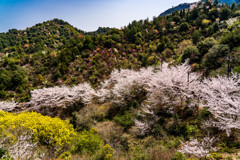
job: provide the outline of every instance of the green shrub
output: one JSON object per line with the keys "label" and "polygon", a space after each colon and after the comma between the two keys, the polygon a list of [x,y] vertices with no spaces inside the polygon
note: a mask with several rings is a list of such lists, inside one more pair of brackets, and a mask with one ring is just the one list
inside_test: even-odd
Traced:
{"label": "green shrub", "polygon": [[209,156],[215,159],[213,160],[219,160],[223,158],[221,154],[217,153],[213,153]]}
{"label": "green shrub", "polygon": [[102,150],[99,150],[96,156],[96,160],[112,160],[113,158],[113,150],[110,145],[107,144],[105,145],[100,149]]}
{"label": "green shrub", "polygon": [[183,154],[179,152],[178,152],[170,159],[173,160],[186,160],[186,156]]}
{"label": "green shrub", "polygon": [[194,125],[191,125],[187,124],[186,127],[186,134],[188,137],[192,135],[194,135],[199,132],[198,126]]}
{"label": "green shrub", "polygon": [[226,44],[230,46],[230,49],[234,49],[232,48],[240,46],[240,30],[239,28],[235,30],[231,32],[230,32],[222,37],[221,42],[222,44]]}
{"label": "green shrub", "polygon": [[132,151],[131,156],[132,154],[131,160],[147,160],[148,158],[148,156],[146,152],[144,152],[145,148],[144,150],[141,146],[134,146],[132,149]]}
{"label": "green shrub", "polygon": [[71,160],[71,153],[69,152],[65,152],[63,153],[58,157],[61,159],[67,160]]}
{"label": "green shrub", "polygon": [[186,22],[185,22],[181,24],[179,30],[181,32],[185,32],[189,30],[189,24]]}
{"label": "green shrub", "polygon": [[203,66],[208,70],[212,69],[216,69],[219,68],[224,61],[225,56],[229,54],[230,51],[228,45],[224,45],[220,44],[221,45],[214,45],[208,52],[205,56],[203,60]]}
{"label": "green shrub", "polygon": [[182,59],[183,63],[186,59],[189,59],[189,63],[192,64],[200,61],[201,59],[199,51],[195,46],[189,46],[188,48],[184,50],[184,54],[183,54]]}
{"label": "green shrub", "polygon": [[207,53],[209,49],[213,47],[216,43],[216,40],[214,38],[210,37],[208,38],[207,38],[197,44],[197,49],[198,47],[200,54],[201,52],[201,56],[203,56]]}
{"label": "green shrub", "polygon": [[128,112],[129,111],[124,111],[124,114],[120,114],[122,113],[116,115],[114,118],[114,121],[118,123],[124,127],[125,129],[129,128],[134,125],[134,115]]}
{"label": "green shrub", "polygon": [[100,149],[103,145],[104,144],[103,141],[97,133],[96,129],[91,129],[90,131],[86,131],[86,130],[82,132],[78,135],[77,136],[75,144],[75,148],[74,152],[83,154],[81,153],[93,154]]}
{"label": "green shrub", "polygon": [[0,148],[0,158],[1,158],[7,153],[7,149],[5,148]]}

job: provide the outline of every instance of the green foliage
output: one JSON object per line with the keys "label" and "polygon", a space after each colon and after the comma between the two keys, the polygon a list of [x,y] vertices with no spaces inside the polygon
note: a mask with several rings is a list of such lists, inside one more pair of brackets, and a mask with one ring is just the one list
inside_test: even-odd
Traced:
{"label": "green foliage", "polygon": [[181,32],[185,32],[189,30],[189,24],[186,22],[185,22],[181,24],[179,30]]}
{"label": "green foliage", "polygon": [[132,151],[131,155],[132,154],[131,160],[132,159],[133,160],[147,160],[148,158],[148,156],[142,147],[143,146],[138,145],[136,147],[135,145],[132,149],[131,147]]}
{"label": "green foliage", "polygon": [[134,125],[134,120],[135,116],[127,111],[124,111],[123,115],[122,113],[117,114],[114,118],[114,121],[118,123],[123,126],[123,127],[127,129],[128,128]]}
{"label": "green foliage", "polygon": [[199,114],[199,117],[200,121],[204,121],[210,117],[211,116],[211,112],[209,111],[208,110],[205,106],[204,108],[203,108],[200,110],[198,116]]}
{"label": "green foliage", "polygon": [[213,47],[216,43],[216,40],[214,38],[210,37],[208,38],[207,38],[197,44],[197,49],[198,47],[200,54],[201,52],[201,56],[203,56],[207,53],[209,49]]}
{"label": "green foliage", "polygon": [[8,150],[4,148],[0,148],[0,158],[2,158],[5,154],[6,156],[7,151]]}
{"label": "green foliage", "polygon": [[174,16],[173,18],[173,22],[174,20],[177,24],[178,23],[181,21],[181,17],[179,16]]}
{"label": "green foliage", "polygon": [[204,57],[203,62],[203,66],[208,70],[212,69],[216,69],[220,67],[224,60],[224,57],[229,54],[230,51],[228,45],[224,45],[220,44],[221,45],[214,45],[208,52]]}
{"label": "green foliage", "polygon": [[217,153],[212,153],[210,156],[215,159],[217,160],[221,160],[223,158],[221,154]]}
{"label": "green foliage", "polygon": [[189,63],[192,64],[198,62],[200,62],[201,59],[199,51],[195,46],[189,46],[187,49],[186,48],[182,57],[182,60],[184,63],[186,59],[189,59]]}
{"label": "green foliage", "polygon": [[[184,40],[189,40],[192,38],[193,43],[197,45],[200,55],[195,66],[199,66],[198,69],[202,69],[200,65],[202,58],[213,45],[201,45],[201,40],[205,37],[213,36],[224,44],[228,44],[231,50],[239,44],[236,31],[237,25],[229,28],[222,38],[229,39],[221,41],[219,38],[222,36],[223,31],[227,28],[226,23],[219,23],[214,21],[221,16],[224,17],[224,13],[229,11],[229,7],[212,5],[208,2],[201,8],[197,7],[190,11],[181,10],[167,16],[154,17],[153,21],[145,20],[134,21],[122,29],[106,28],[100,28],[95,32],[87,33],[77,29],[62,20],[56,19],[38,24],[25,30],[20,31],[15,29],[9,30],[9,32],[0,34],[0,56],[3,61],[0,65],[1,70],[0,75],[0,83],[1,99],[10,99],[8,92],[14,92],[14,98],[18,101],[27,101],[29,98],[28,93],[31,87],[45,87],[64,84],[70,85],[79,83],[85,81],[89,81],[94,86],[96,86],[109,75],[114,68],[129,68],[138,69],[141,67],[158,64],[160,59],[163,61],[173,61],[177,59],[180,61],[180,54],[176,56],[176,50],[180,42]],[[230,16],[238,14],[238,6],[236,5],[235,9],[231,12]],[[24,68],[24,74],[16,70],[18,68]],[[206,25],[201,24],[203,20],[207,21]],[[238,67],[235,63],[233,68]],[[234,32],[231,36],[229,32]]]}
{"label": "green foliage", "polygon": [[170,159],[173,160],[186,160],[186,156],[183,154],[179,152],[178,152]]}
{"label": "green foliage", "polygon": [[79,153],[84,154],[82,153],[92,154],[96,153],[103,145],[104,144],[102,140],[97,134],[97,133],[96,129],[92,129],[89,131],[83,131],[78,134],[76,139],[75,140],[75,147],[74,151],[75,153]]}
{"label": "green foliage", "polygon": [[187,137],[191,137],[189,136],[196,135],[199,131],[198,126],[194,125],[191,125],[187,124],[186,127],[186,133]]}
{"label": "green foliage", "polygon": [[62,153],[59,157],[60,159],[67,160],[71,160],[71,155],[73,155],[69,152],[66,152]]}
{"label": "green foliage", "polygon": [[[95,87],[108,77],[113,69],[131,68],[135,70],[165,61],[171,61],[173,65],[189,59],[193,69],[201,72],[205,69],[215,75],[226,68],[225,58],[229,53],[228,45],[233,54],[231,54],[231,66],[234,72],[240,73],[240,65],[237,48],[240,43],[239,21],[229,26],[221,21],[228,18],[240,15],[239,8],[237,4],[232,11],[226,6],[217,6],[217,0],[213,6],[208,2],[204,5],[200,5],[192,10],[177,11],[167,16],[154,17],[153,21],[147,20],[134,21],[122,29],[106,28],[99,28],[96,32],[86,33],[74,28],[64,21],[56,19],[39,24],[22,31],[14,29],[6,33],[0,33],[0,79],[0,99],[14,99],[19,102],[27,102],[30,98],[30,91],[34,88],[40,88],[58,85],[72,85],[87,81]],[[57,157],[61,154],[60,158],[65,159],[75,158],[73,154],[79,154],[88,159],[113,159],[113,149],[108,145],[104,146],[104,142],[108,142],[112,146],[118,150],[116,159],[126,158],[139,159],[154,159],[154,145],[164,140],[165,145],[158,146],[160,151],[171,156],[180,145],[180,141],[176,136],[180,136],[188,139],[193,136],[202,136],[199,126],[212,115],[205,107],[198,112],[188,109],[179,112],[174,119],[168,114],[159,111],[157,124],[146,138],[152,139],[146,146],[142,145],[143,140],[136,136],[124,139],[123,133],[134,134],[134,120],[138,114],[140,105],[146,98],[144,93],[132,93],[138,95],[130,100],[126,98],[126,105],[99,107],[86,106],[78,113],[73,115],[72,122],[74,126],[80,133],[76,133],[68,122],[60,122],[58,118],[53,120],[30,115],[20,118],[21,125],[14,120],[17,114],[13,114],[10,121],[15,123],[5,125],[3,137],[10,136],[9,143],[15,143],[17,139],[16,132],[23,133],[23,131],[34,132],[32,141],[39,141],[39,145],[53,150],[55,145],[59,151]],[[222,152],[231,152],[240,145],[232,141],[232,145],[225,141],[220,145]],[[172,159],[184,159],[184,155],[177,154]],[[99,128],[99,135],[94,130],[90,130],[93,126]],[[71,113],[78,107],[83,106],[72,106]],[[216,130],[216,134],[221,133]],[[104,141],[99,136],[103,136]]]}
{"label": "green foliage", "polygon": [[195,30],[192,35],[192,39],[194,44],[197,44],[203,37],[200,31]]}
{"label": "green foliage", "polygon": [[220,13],[220,19],[222,20],[226,20],[230,17],[231,11],[230,9],[226,7],[227,8],[223,8]]}
{"label": "green foliage", "polygon": [[240,46],[240,29],[237,29],[233,31],[229,33],[228,33],[222,37],[221,42],[222,44],[226,44],[229,45],[229,46],[231,50],[235,47],[236,47]]}
{"label": "green foliage", "polygon": [[98,152],[95,159],[98,160],[113,160],[113,150],[110,145],[107,144],[103,146]]}

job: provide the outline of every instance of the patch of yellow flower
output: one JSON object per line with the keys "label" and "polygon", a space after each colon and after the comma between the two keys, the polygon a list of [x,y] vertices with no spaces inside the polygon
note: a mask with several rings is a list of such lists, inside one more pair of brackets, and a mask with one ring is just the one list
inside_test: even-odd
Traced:
{"label": "patch of yellow flower", "polygon": [[10,113],[2,111],[0,111],[0,139],[7,139],[4,141],[10,143],[14,143],[14,141],[18,139],[19,135],[26,134],[28,134],[32,136],[31,140],[34,142],[37,142],[42,145],[46,145],[48,147],[56,149],[54,150],[59,150],[69,145],[76,136],[76,133],[72,125],[67,121],[62,120],[58,117],[54,118],[48,117],[35,112],[23,112],[18,114],[14,113]]}

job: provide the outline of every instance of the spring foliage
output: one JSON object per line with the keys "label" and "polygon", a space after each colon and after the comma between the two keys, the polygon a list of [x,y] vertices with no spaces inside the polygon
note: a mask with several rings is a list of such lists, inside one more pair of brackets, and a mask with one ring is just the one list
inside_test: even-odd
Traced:
{"label": "spring foliage", "polygon": [[9,154],[10,152],[12,157],[20,157],[19,153],[24,152],[31,152],[39,145],[43,145],[49,148],[54,152],[59,151],[64,148],[68,147],[75,136],[76,132],[74,131],[73,127],[68,121],[64,121],[59,118],[53,118],[46,116],[42,116],[41,114],[33,112],[23,112],[19,114],[15,114],[9,113],[2,111],[0,111],[0,133],[1,138],[0,143],[1,147],[5,147],[9,149]]}
{"label": "spring foliage", "polygon": [[[180,107],[188,105],[187,107],[197,111],[200,106],[208,108],[212,115],[203,125],[206,127],[215,127],[226,132],[229,137],[233,129],[240,130],[240,100],[239,96],[240,92],[240,81],[238,75],[234,74],[230,77],[220,76],[213,78],[206,78],[202,79],[201,74],[191,72],[191,67],[186,62],[178,66],[170,66],[166,62],[160,66],[144,68],[138,71],[130,70],[115,70],[111,75],[109,79],[103,82],[101,86],[95,91],[90,85],[86,83],[71,87],[66,86],[40,89],[32,91],[31,105],[36,106],[64,106],[78,102],[85,104],[89,104],[94,99],[98,100],[100,103],[109,102],[114,106],[126,106],[128,101],[135,97],[143,92],[147,95],[141,106],[142,110],[139,114],[138,119],[134,119],[137,134],[143,136],[150,132],[158,120],[157,109],[161,108],[171,114],[175,114]],[[30,113],[12,114],[1,111],[1,116],[0,121],[3,140],[17,140],[16,135],[18,130],[27,135],[31,135],[30,141],[28,136],[27,140],[33,145],[35,141],[51,147],[55,150],[59,150],[67,146],[75,135],[73,128],[67,121],[62,121],[58,118],[51,118],[42,116],[36,113]],[[95,137],[93,132],[84,132],[79,138],[78,149],[81,153],[91,140],[97,145],[89,145],[94,148],[86,149],[91,152],[97,150],[102,144],[99,138]],[[204,138],[202,142],[195,140],[189,142],[184,145],[182,149],[185,152],[188,148],[196,149],[196,145],[204,143]],[[208,155],[208,151],[202,149],[203,155]]]}
{"label": "spring foliage", "polygon": [[[143,91],[147,91],[147,97],[146,101],[149,105],[141,105],[149,107],[144,109],[152,113],[151,108],[157,105],[164,106],[168,111],[173,111],[176,106],[181,106],[184,101],[189,100],[188,107],[194,109],[199,106],[209,107],[209,111],[214,115],[217,120],[209,120],[206,124],[215,126],[222,130],[226,131],[226,132],[229,137],[231,129],[240,129],[240,113],[239,94],[240,92],[239,79],[237,75],[233,75],[232,77],[227,77],[221,76],[214,78],[205,78],[204,80],[200,81],[201,74],[191,72],[191,68],[186,62],[181,65],[168,67],[170,66],[166,63],[155,68],[151,67],[145,68],[138,71],[130,70],[115,70],[111,75],[109,79],[103,82],[100,88],[96,91],[88,84],[86,83],[71,87],[66,86],[40,89],[32,91],[30,103],[33,106],[66,106],[66,104],[72,104],[77,102],[81,102],[88,105],[95,96],[100,102],[110,102],[116,106],[124,106],[130,100]],[[146,126],[150,127],[146,123],[142,124],[138,121],[137,121],[140,127]],[[146,129],[141,129],[141,135],[144,130]],[[6,103],[1,102],[2,106]]]}

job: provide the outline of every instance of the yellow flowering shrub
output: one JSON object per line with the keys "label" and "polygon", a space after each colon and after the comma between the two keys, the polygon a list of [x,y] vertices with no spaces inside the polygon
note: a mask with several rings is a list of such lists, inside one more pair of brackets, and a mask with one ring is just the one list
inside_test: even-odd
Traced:
{"label": "yellow flowering shrub", "polygon": [[[44,116],[38,113],[34,112],[23,112],[18,114],[14,113],[9,113],[2,111],[0,111],[0,139],[6,139],[9,144],[11,140],[14,143],[15,140],[18,140],[19,135],[26,134],[31,135],[31,139],[33,142],[37,142],[42,145],[45,145],[55,150],[59,150],[69,145],[76,136],[76,133],[72,125],[67,121],[62,120],[59,118],[53,118],[46,116]],[[4,143],[2,142],[0,141],[0,143]]]}
{"label": "yellow flowering shrub", "polygon": [[205,19],[202,20],[202,25],[207,25],[211,23],[211,20]]}

